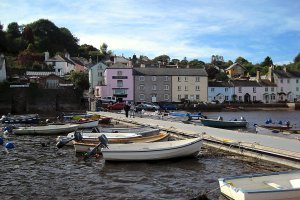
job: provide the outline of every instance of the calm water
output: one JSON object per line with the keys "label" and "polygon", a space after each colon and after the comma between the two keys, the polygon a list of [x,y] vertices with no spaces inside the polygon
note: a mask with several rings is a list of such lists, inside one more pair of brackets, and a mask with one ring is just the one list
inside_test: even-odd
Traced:
{"label": "calm water", "polygon": [[[113,163],[105,162],[101,157],[84,160],[79,156],[76,157],[72,148],[64,148],[58,150],[55,146],[55,137],[50,137],[12,136],[5,141],[13,141],[16,147],[7,154],[3,149],[0,155],[0,172],[1,176],[0,181],[0,195],[1,199],[94,199],[191,199],[199,194],[206,193],[209,199],[224,199],[220,194],[217,178],[236,175],[275,171],[291,170],[290,168],[281,166],[271,163],[243,157],[231,155],[227,153],[218,152],[213,149],[204,149],[199,158],[194,158],[168,161],[146,162],[135,162]],[[243,116],[251,123],[262,123],[271,116],[273,120],[289,120],[293,123],[300,124],[299,117],[300,111],[270,112],[259,112],[242,112],[204,113],[209,116],[215,116],[222,115],[224,119]],[[41,146],[42,143],[46,143],[46,147]]]}

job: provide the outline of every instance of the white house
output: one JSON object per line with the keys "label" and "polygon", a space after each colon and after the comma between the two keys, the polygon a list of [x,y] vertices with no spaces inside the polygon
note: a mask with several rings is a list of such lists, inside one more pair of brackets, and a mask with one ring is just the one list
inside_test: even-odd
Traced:
{"label": "white house", "polygon": [[248,103],[258,101],[263,101],[263,88],[257,81],[245,80],[232,80],[231,83],[233,84],[234,88],[234,92],[236,100],[242,102]]}
{"label": "white house", "polygon": [[6,68],[5,59],[3,54],[1,54],[0,57],[0,82],[2,82],[6,80]]}
{"label": "white house", "polygon": [[103,62],[98,62],[98,63],[94,65],[89,68],[89,76],[90,90],[94,90],[96,85],[97,86],[103,85],[104,81],[104,75],[103,77],[104,72],[107,67]]}
{"label": "white house", "polygon": [[71,59],[69,54],[67,53],[66,52],[65,56],[55,55],[54,57],[50,58],[49,57],[49,52],[45,52],[45,63],[54,67],[55,71],[56,72],[60,74],[60,76],[64,76],[65,74],[70,73],[70,72],[75,70],[75,65],[76,65]]}
{"label": "white house", "polygon": [[216,101],[216,100],[222,103],[225,101],[230,101],[234,100],[232,98],[234,94],[234,89],[233,85],[229,82],[221,81],[209,81],[208,84],[208,102]]}

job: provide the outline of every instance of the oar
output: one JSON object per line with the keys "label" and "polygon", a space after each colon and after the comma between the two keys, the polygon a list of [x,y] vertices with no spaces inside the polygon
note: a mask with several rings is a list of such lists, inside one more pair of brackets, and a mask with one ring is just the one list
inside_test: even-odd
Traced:
{"label": "oar", "polygon": [[73,140],[80,141],[83,139],[82,134],[79,132],[75,132],[74,134],[74,138],[72,138],[68,140],[61,140],[56,144],[57,148],[61,148],[65,146],[65,145]]}
{"label": "oar", "polygon": [[85,158],[89,158],[90,156],[94,155],[99,147],[108,148],[107,143],[108,145],[108,140],[106,136],[103,134],[102,135],[98,137],[98,138],[100,142],[100,143],[85,155]]}

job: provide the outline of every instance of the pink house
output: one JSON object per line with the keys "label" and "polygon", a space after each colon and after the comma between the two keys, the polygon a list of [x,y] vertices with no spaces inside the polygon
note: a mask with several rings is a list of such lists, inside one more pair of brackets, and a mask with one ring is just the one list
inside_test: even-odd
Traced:
{"label": "pink house", "polygon": [[118,98],[119,100],[128,101],[133,101],[134,87],[133,82],[133,78],[132,67],[121,63],[116,63],[106,68],[104,72],[104,84],[100,86],[95,86],[95,97],[97,98],[109,96],[113,96]]}

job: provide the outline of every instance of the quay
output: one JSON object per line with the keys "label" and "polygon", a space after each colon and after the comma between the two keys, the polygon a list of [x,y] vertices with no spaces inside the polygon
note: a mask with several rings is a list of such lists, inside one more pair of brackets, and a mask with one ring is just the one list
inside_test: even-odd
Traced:
{"label": "quay", "polygon": [[203,137],[204,145],[221,150],[246,156],[257,158],[259,162],[268,161],[298,169],[300,169],[300,140],[296,138],[288,138],[266,135],[261,135],[253,133],[241,132],[233,130],[229,130],[183,123],[179,121],[168,121],[157,118],[157,119],[150,118],[146,116],[144,117],[136,116],[133,118],[127,118],[122,114],[110,112],[87,112],[90,113],[113,118],[114,120],[137,125],[142,125],[161,129],[183,137]]}

